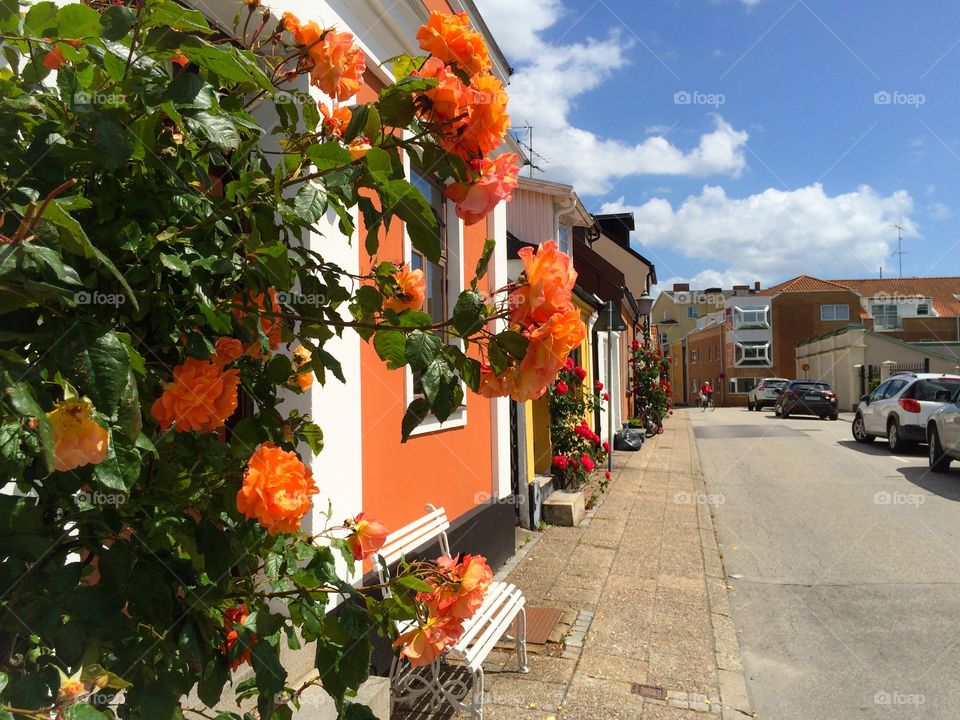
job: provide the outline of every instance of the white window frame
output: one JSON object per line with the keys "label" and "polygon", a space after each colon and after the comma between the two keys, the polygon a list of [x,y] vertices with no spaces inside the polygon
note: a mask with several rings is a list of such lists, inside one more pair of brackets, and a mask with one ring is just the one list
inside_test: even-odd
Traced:
{"label": "white window frame", "polygon": [[[768,367],[772,366],[770,354],[770,342],[764,341],[736,341],[734,354],[736,367]],[[762,357],[751,358],[745,357],[748,349],[752,351],[762,349]],[[754,359],[761,361],[759,362],[749,362]]]}
{"label": "white window frame", "polygon": [[[729,393],[733,395],[746,395],[762,381],[762,377],[734,377],[729,379]],[[742,381],[753,381],[753,383],[749,389],[743,390],[738,390],[737,388]]]}
{"label": "white window frame", "polygon": [[571,254],[572,240],[572,227],[563,223],[559,223],[557,231],[557,242],[559,250],[563,253],[569,255]]}
{"label": "white window frame", "polygon": [[[902,317],[900,313],[899,306],[895,304],[885,303],[871,302],[870,307],[870,312],[871,316],[874,320],[874,330],[882,331],[887,330],[897,330],[902,328]],[[891,308],[895,316],[894,324],[888,323]],[[882,308],[882,312],[878,315],[877,310]]]}
{"label": "white window frame", "polygon": [[687,319],[696,319],[699,317],[698,308],[695,306],[687,306]]}
{"label": "white window frame", "polygon": [[[460,294],[464,288],[464,222],[456,215],[455,204],[451,200],[445,199],[446,206],[447,260],[447,307],[452,311]],[[411,437],[467,427],[467,387],[461,380],[461,386],[464,392],[462,404],[442,423],[432,413],[411,433]],[[413,373],[409,366],[404,367],[405,382],[405,408],[415,399]],[[411,263],[413,247],[405,223],[403,233],[403,248],[404,262]],[[405,157],[404,161],[406,177],[410,179],[410,170],[409,157]],[[455,337],[449,342],[463,350],[463,340]]]}
{"label": "white window frame", "polygon": [[[916,304],[916,317],[928,317],[931,315],[930,308],[930,303],[926,302]],[[921,313],[921,307],[924,310]]]}
{"label": "white window frame", "polygon": [[[845,304],[822,304],[820,307],[820,321],[849,321],[850,317],[850,312],[849,305]],[[842,308],[843,312],[839,312]]]}
{"label": "white window frame", "polygon": [[[758,307],[754,308],[741,308],[737,305],[733,309],[733,321],[735,329],[766,329],[770,327],[769,316],[769,306]],[[761,319],[755,320],[747,320],[746,317],[755,317],[759,314]]]}

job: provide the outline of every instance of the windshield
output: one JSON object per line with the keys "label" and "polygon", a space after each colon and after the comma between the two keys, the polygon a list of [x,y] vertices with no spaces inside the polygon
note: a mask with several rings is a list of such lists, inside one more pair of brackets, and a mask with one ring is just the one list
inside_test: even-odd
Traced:
{"label": "windshield", "polygon": [[797,391],[830,391],[830,386],[825,383],[799,383],[791,386],[791,389]]}
{"label": "windshield", "polygon": [[784,380],[768,380],[764,381],[765,388],[781,388],[786,385],[788,381]]}
{"label": "windshield", "polygon": [[913,392],[913,397],[918,400],[923,401],[934,401],[945,402],[955,394],[960,388],[960,378],[940,378],[936,379],[927,379],[918,381]]}

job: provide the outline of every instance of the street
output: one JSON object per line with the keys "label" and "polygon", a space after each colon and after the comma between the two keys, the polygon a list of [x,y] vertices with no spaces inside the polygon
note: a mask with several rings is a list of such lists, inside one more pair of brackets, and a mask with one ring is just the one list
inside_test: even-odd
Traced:
{"label": "street", "polygon": [[939,477],[928,473],[924,445],[894,457],[880,441],[870,447],[853,442],[849,413],[834,422],[802,417],[780,420],[771,411],[749,412],[744,408],[721,408],[712,413],[689,410],[705,482],[729,584],[733,620],[738,631],[748,687],[757,717],[767,720],[921,717],[955,719],[960,705],[960,521],[960,470]]}

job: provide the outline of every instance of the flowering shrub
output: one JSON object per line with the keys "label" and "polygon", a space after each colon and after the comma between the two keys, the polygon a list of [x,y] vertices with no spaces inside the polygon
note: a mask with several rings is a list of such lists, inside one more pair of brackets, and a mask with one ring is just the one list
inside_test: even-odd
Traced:
{"label": "flowering shrub", "polygon": [[[314,510],[312,535],[299,527],[333,478],[314,478],[304,453],[322,451],[322,428],[283,404],[285,398],[344,373],[325,343],[344,332],[357,332],[392,369],[408,366],[420,374],[423,394],[408,407],[401,428],[403,440],[430,413],[443,421],[462,403],[463,385],[487,395],[541,396],[585,330],[564,301],[572,273],[548,246],[527,258],[529,273],[508,287],[482,294],[491,241],[445,323],[423,312],[424,274],[380,255],[382,232],[399,219],[418,253],[435,261],[441,252],[438,224],[429,203],[405,177],[402,157],[413,157],[434,172],[466,223],[476,222],[517,185],[514,155],[491,156],[509,128],[505,97],[481,39],[462,16],[433,15],[418,36],[426,56],[393,59],[395,82],[370,102],[344,106],[360,90],[366,59],[351,34],[286,15],[279,20],[255,0],[243,5],[234,38],[211,28],[203,15],[169,0],[80,5],[0,3],[0,36],[6,65],[0,70],[0,162],[5,208],[0,217],[0,369],[4,402],[0,403],[0,540],[5,558],[0,570],[0,716],[100,720],[106,709],[127,720],[175,720],[187,713],[234,720],[240,715],[215,709],[234,668],[250,664],[253,676],[232,688],[239,700],[255,700],[260,718],[286,719],[308,685],[290,688],[279,650],[315,642],[318,679],[345,718],[370,717],[348,699],[369,671],[370,633],[394,620],[415,620],[430,647],[447,646],[486,589],[489,571],[481,557],[404,566],[383,601],[346,581],[387,535],[383,524],[362,516],[340,524]],[[328,236],[316,251],[302,240],[326,216],[370,256],[370,272],[352,276],[322,256],[323,247],[346,240]],[[424,657],[424,642],[411,637],[399,644],[406,658]],[[508,299],[515,292],[538,311],[533,316]],[[338,615],[326,616],[331,597],[344,602]]]}
{"label": "flowering shrub", "polygon": [[553,455],[552,470],[562,488],[576,489],[586,482],[591,472],[606,461],[606,454],[611,449],[605,440],[601,445],[601,438],[591,428],[587,418],[602,408],[600,397],[584,387],[585,371],[569,358],[549,391],[551,427],[551,439]]}
{"label": "flowering shrub", "polygon": [[673,406],[672,395],[672,387],[668,378],[669,364],[660,350],[652,345],[644,346],[635,340],[631,348],[630,377],[634,414],[639,416],[641,408],[650,407],[664,420]]}

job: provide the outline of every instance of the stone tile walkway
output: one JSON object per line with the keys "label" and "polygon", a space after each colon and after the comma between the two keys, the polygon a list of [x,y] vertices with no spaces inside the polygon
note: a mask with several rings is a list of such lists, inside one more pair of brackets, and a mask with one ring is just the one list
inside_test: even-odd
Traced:
{"label": "stone tile walkway", "polygon": [[[484,716],[486,720],[538,720],[568,718],[579,720],[706,720],[711,717],[742,718],[750,716],[736,635],[729,614],[726,585],[687,413],[679,410],[667,423],[664,433],[648,441],[639,453],[616,453],[613,478],[607,493],[579,528],[549,527],[508,572],[507,578],[523,590],[529,605],[563,608],[564,618],[546,647],[530,646],[529,674],[517,673],[515,658],[507,650],[492,653],[487,668]],[[641,696],[640,690],[662,698]]]}

